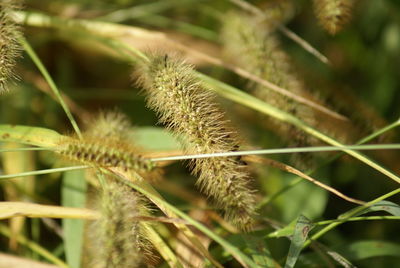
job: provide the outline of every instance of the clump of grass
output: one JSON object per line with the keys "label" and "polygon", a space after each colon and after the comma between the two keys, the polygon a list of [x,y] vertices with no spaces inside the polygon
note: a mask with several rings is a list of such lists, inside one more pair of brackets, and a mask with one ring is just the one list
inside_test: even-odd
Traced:
{"label": "clump of grass", "polygon": [[324,28],[327,31],[331,34],[334,35],[341,31],[346,24],[350,21],[351,17],[351,11],[354,4],[354,0],[313,0],[314,10],[317,17],[320,23]]}
{"label": "clump of grass", "polygon": [[[160,122],[167,124],[168,128],[180,137],[186,153],[195,154],[236,151],[239,147],[235,132],[225,119],[223,113],[217,106],[211,93],[205,89],[192,73],[192,67],[184,62],[166,55],[151,55],[149,62],[143,63],[138,72],[139,82],[144,89],[147,99],[147,105],[160,115]],[[255,200],[253,192],[249,187],[249,176],[244,163],[238,158],[213,158],[192,160],[190,164],[194,174],[199,175],[198,184],[201,190],[213,199],[217,207],[222,208],[226,219],[242,229],[247,229],[251,226],[254,213]]]}
{"label": "clump of grass", "polygon": [[19,1],[11,0],[4,0],[0,2],[0,94],[8,91],[9,87],[8,85],[10,80],[17,77],[14,72],[14,68],[16,64],[16,59],[20,56],[21,48],[17,39],[20,34],[20,28],[14,21],[12,15],[15,10],[19,9],[20,5]]}
{"label": "clump of grass", "polygon": [[143,267],[147,258],[152,258],[150,242],[146,238],[146,228],[142,225],[146,224],[139,221],[137,217],[148,216],[149,212],[146,201],[141,195],[122,183],[117,181],[110,177],[106,177],[107,179],[105,185],[99,190],[98,197],[96,202],[101,215],[100,219],[90,224],[88,230],[88,237],[90,238],[88,250],[90,267],[105,268],[126,268]]}

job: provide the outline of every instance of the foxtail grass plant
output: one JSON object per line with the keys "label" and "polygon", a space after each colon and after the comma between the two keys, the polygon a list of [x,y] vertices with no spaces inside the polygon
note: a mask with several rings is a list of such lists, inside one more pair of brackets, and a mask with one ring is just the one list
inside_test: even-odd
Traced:
{"label": "foxtail grass plant", "polygon": [[[151,55],[149,61],[142,64],[137,72],[139,84],[144,88],[148,106],[157,112],[162,123],[163,123],[181,139],[185,152],[189,154],[212,153],[234,151],[240,149],[236,133],[233,128],[224,117],[223,113],[214,101],[212,95],[193,74],[192,66],[179,59],[166,55]],[[194,174],[199,176],[198,183],[200,189],[212,199],[218,208],[223,209],[225,218],[240,228],[245,230],[250,228],[255,214],[254,209],[255,200],[254,192],[250,187],[249,175],[246,169],[246,164],[239,158],[216,158],[212,159],[198,159],[191,161],[190,166]]]}

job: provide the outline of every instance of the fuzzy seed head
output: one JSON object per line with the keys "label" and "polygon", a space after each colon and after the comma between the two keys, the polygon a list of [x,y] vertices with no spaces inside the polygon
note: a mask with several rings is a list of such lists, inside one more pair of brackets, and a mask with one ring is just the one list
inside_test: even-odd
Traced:
{"label": "fuzzy seed head", "polygon": [[320,23],[324,28],[327,31],[331,34],[334,35],[342,30],[345,25],[350,21],[351,17],[351,11],[354,4],[354,0],[314,0],[313,3],[314,7],[314,11]]}
{"label": "fuzzy seed head", "polygon": [[146,235],[144,225],[145,223],[138,221],[137,216],[149,216],[145,200],[140,194],[136,192],[112,178],[107,178],[107,183],[102,190],[98,199],[98,208],[101,214],[101,218],[90,226],[90,236],[92,236],[91,247],[89,251],[91,262],[91,267],[102,268],[126,268],[143,267],[145,258],[150,256],[150,243],[145,239]]}
{"label": "fuzzy seed head", "polygon": [[[235,132],[224,119],[224,115],[214,102],[213,97],[194,76],[192,67],[184,62],[174,59],[167,55],[156,55],[150,57],[150,62],[142,65],[139,74],[139,80],[145,91],[148,106],[158,113],[160,120],[181,139],[185,152],[189,154],[198,154],[234,151],[239,148]],[[213,199],[218,208],[223,209],[226,219],[241,228],[245,229],[250,227],[255,206],[254,193],[249,187],[249,177],[244,164],[239,158],[225,158],[214,158],[198,159],[191,161],[190,165],[194,174],[199,176],[197,183],[202,191]]]}
{"label": "fuzzy seed head", "polygon": [[151,171],[154,167],[153,163],[149,160],[144,158],[136,153],[135,149],[129,144],[117,139],[103,137],[101,140],[98,136],[91,136],[85,135],[83,139],[81,140],[77,138],[65,138],[61,140],[56,152],[70,160],[96,167],[116,167],[121,168],[125,171],[130,171],[130,170],[141,173],[145,173]]}
{"label": "fuzzy seed head", "polygon": [[19,8],[18,1],[6,0],[2,0],[0,3],[0,94],[8,91],[8,84],[10,80],[16,78],[16,76],[14,73],[14,68],[16,64],[16,59],[20,56],[21,48],[17,39],[17,38],[20,33],[20,28],[17,26],[12,17],[12,12]]}

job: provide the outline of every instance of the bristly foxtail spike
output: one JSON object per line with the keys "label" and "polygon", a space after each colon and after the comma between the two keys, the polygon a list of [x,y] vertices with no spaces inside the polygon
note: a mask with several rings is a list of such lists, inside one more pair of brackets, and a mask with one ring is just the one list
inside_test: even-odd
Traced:
{"label": "bristly foxtail spike", "polygon": [[[150,108],[156,111],[160,118],[160,122],[166,124],[168,128],[180,138],[186,154],[198,154],[233,151],[237,150],[238,143],[232,128],[224,118],[222,112],[213,100],[213,95],[200,82],[193,74],[193,68],[184,62],[168,55],[150,55],[150,61],[142,64],[137,71],[138,80],[147,97],[147,103]],[[243,230],[248,230],[252,224],[255,213],[255,200],[254,191],[249,188],[249,176],[243,163],[236,158],[226,157],[219,158],[208,158],[192,160],[190,165],[194,174],[199,176],[197,183],[200,189],[214,201],[217,207],[224,211],[225,218]]]}
{"label": "bristly foxtail spike", "polygon": [[17,78],[14,72],[14,68],[16,64],[16,59],[20,56],[21,52],[21,47],[17,39],[20,34],[20,28],[14,21],[12,17],[15,10],[19,9],[20,6],[19,1],[7,0],[2,0],[0,3],[0,94],[4,93],[9,91],[9,85],[10,80]]}
{"label": "bristly foxtail spike", "polygon": [[141,156],[139,149],[134,145],[129,137],[129,132],[131,128],[130,122],[125,115],[115,111],[101,112],[87,124],[87,128],[83,133],[82,140],[74,136],[64,136],[59,142],[55,152],[70,160],[98,168],[109,168],[114,167],[119,168],[126,172],[139,173],[145,178],[151,181],[159,179],[160,174],[160,170],[156,168],[156,164],[149,159]]}
{"label": "bristly foxtail spike", "polygon": [[350,21],[351,17],[351,11],[354,4],[355,0],[313,0],[314,11],[320,23],[324,28],[327,31],[331,34],[334,35],[342,30],[345,25]]}
{"label": "bristly foxtail spike", "polygon": [[107,177],[106,183],[103,188],[98,192],[99,196],[95,203],[100,213],[100,219],[90,224],[90,232],[87,237],[90,238],[88,250],[90,267],[107,268],[126,268],[143,267],[149,258],[152,258],[150,247],[150,243],[146,238],[146,229],[144,225],[148,223],[138,221],[138,217],[150,215],[146,200],[140,194],[111,177]]}

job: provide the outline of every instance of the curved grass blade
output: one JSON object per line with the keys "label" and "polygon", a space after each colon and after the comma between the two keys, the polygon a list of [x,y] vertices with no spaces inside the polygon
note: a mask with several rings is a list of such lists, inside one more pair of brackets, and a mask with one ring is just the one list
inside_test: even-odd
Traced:
{"label": "curved grass blade", "polygon": [[20,37],[19,41],[32,60],[40,71],[52,90],[66,114],[78,136],[81,138],[81,132],[75,120],[68,107],[61,96],[60,92],[56,85],[54,81],[41,61],[33,49],[30,45],[24,38]]}

